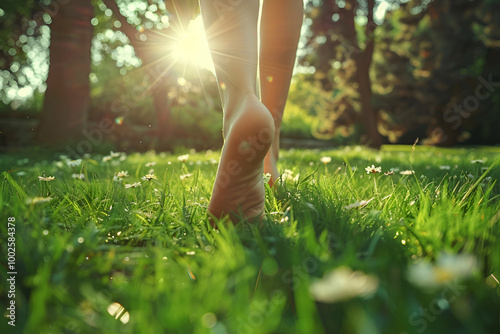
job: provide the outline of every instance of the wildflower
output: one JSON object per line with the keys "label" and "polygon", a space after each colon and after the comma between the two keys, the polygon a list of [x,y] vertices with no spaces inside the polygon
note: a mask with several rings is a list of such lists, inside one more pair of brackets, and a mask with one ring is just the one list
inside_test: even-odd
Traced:
{"label": "wildflower", "polygon": [[156,162],[149,162],[144,165],[147,167],[152,167],[156,165]]}
{"label": "wildflower", "polygon": [[398,168],[390,168],[390,172],[391,171],[396,173],[400,171],[400,169]]}
{"label": "wildflower", "polygon": [[123,179],[119,177],[115,175],[114,177],[113,175],[113,181],[117,182],[121,182],[122,180]]}
{"label": "wildflower", "polygon": [[371,167],[369,166],[365,168],[365,172],[366,170],[367,174],[374,173],[381,173],[382,171],[381,166],[377,167],[376,168],[373,164]]}
{"label": "wildflower", "polygon": [[413,170],[403,170],[405,171],[401,171],[400,174],[403,175],[411,175],[415,173],[415,171]]}
{"label": "wildflower", "polygon": [[149,169],[148,174],[154,174],[154,169]]}
{"label": "wildflower", "polygon": [[218,162],[218,161],[214,159],[210,159],[209,162],[212,164],[217,164]]}
{"label": "wildflower", "polygon": [[290,181],[293,182],[297,182],[299,178],[300,174],[299,174],[294,177],[293,175],[294,175],[293,171],[286,169],[285,170],[281,176],[281,178],[282,182],[286,182]]}
{"label": "wildflower", "polygon": [[141,179],[145,181],[148,180],[146,181],[151,181],[153,179],[157,179],[157,177],[153,174],[146,174],[146,175],[141,178]]}
{"label": "wildflower", "polygon": [[188,178],[192,176],[194,174],[190,173],[185,174],[181,175],[180,174],[180,179],[183,180]]}
{"label": "wildflower", "polygon": [[45,177],[45,175],[43,176],[39,176],[38,179],[39,177],[39,181],[44,181],[48,182],[53,180],[56,178],[53,176]]}
{"label": "wildflower", "polygon": [[125,189],[133,188],[138,187],[143,185],[139,182],[136,182],[132,184],[125,184]]}
{"label": "wildflower", "polygon": [[128,171],[122,171],[115,173],[115,176],[119,178],[125,178],[129,176],[128,173]]}
{"label": "wildflower", "polygon": [[120,157],[121,153],[117,152],[110,151],[110,155],[108,155],[112,158],[115,158]]}
{"label": "wildflower", "polygon": [[443,165],[439,166],[439,169],[442,170],[450,170],[451,168],[450,166],[446,165]]}
{"label": "wildflower", "polygon": [[395,174],[394,171],[388,171],[383,174],[387,176],[390,175],[394,175]]}
{"label": "wildflower", "polygon": [[263,172],[263,179],[264,183],[268,183],[269,182],[271,178],[271,174],[270,173],[266,173],[264,174]]}
{"label": "wildflower", "polygon": [[76,167],[81,165],[82,161],[82,159],[79,159],[75,160],[69,160],[66,162],[69,167]]}
{"label": "wildflower", "polygon": [[112,157],[110,156],[104,156],[102,159],[103,162],[107,162],[112,160]]}
{"label": "wildflower", "polygon": [[186,162],[188,160],[189,156],[189,154],[185,154],[185,155],[178,156],[177,159],[182,162]]}
{"label": "wildflower", "polygon": [[25,176],[27,173],[24,171],[20,171],[16,173],[16,175],[21,176]]}
{"label": "wildflower", "polygon": [[50,197],[36,197],[34,198],[30,198],[26,199],[26,204],[29,205],[33,205],[37,204],[46,203],[52,200],[52,198]]}
{"label": "wildflower", "polygon": [[411,265],[408,269],[408,278],[410,282],[417,286],[424,288],[431,288],[440,286],[452,280],[465,278],[471,275],[477,267],[477,262],[474,256],[467,254],[458,254],[456,255],[442,252],[438,256],[435,264],[424,262]]}
{"label": "wildflower", "polygon": [[324,164],[326,165],[327,164],[331,162],[332,158],[328,156],[324,156],[320,158],[320,161]]}
{"label": "wildflower", "polygon": [[472,160],[471,163],[474,164],[483,164],[486,162],[483,160],[479,159],[477,160]]}
{"label": "wildflower", "polygon": [[85,179],[85,175],[82,173],[74,173],[73,175],[72,173],[72,178],[78,179],[82,180]]}
{"label": "wildflower", "polygon": [[358,208],[366,206],[369,203],[374,199],[374,197],[368,200],[357,201],[344,207],[344,209],[349,210],[354,208]]}
{"label": "wildflower", "polygon": [[367,297],[375,293],[378,288],[379,284],[378,278],[372,275],[368,275],[360,271],[353,271],[347,267],[340,267],[328,273],[321,279],[312,283],[309,289],[310,292],[316,301],[327,303],[332,303],[344,301],[357,297]]}

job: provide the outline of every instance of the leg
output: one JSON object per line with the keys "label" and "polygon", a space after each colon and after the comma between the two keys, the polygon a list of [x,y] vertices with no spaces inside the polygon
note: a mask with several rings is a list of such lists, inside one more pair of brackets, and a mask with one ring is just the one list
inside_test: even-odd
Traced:
{"label": "leg", "polygon": [[208,41],[215,67],[224,109],[224,118],[223,131],[225,140],[209,207],[209,213],[217,218],[229,215],[234,222],[238,216],[250,219],[261,217],[265,206],[265,193],[262,175],[264,158],[270,147],[274,137],[274,123],[270,113],[257,96],[256,80],[258,57],[257,25],[259,12],[259,0],[241,0],[221,1],[201,0],[200,4]]}
{"label": "leg", "polygon": [[279,173],[276,166],[279,155],[279,141],[281,122],[287,98],[294,65],[303,17],[303,0],[264,0],[261,22],[260,78],[262,103],[271,111],[275,125],[275,137],[269,152],[266,156],[264,171],[272,174],[271,184],[279,178]]}

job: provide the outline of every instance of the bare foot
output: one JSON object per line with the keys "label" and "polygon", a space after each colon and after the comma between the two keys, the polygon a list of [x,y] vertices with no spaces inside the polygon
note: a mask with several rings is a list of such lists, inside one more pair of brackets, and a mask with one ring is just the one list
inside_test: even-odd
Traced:
{"label": "bare foot", "polygon": [[224,124],[225,140],[210,203],[208,209],[209,213],[216,218],[221,218],[228,215],[233,222],[243,219],[254,219],[262,217],[265,207],[265,190],[263,180],[263,162],[273,140],[275,131],[273,119],[270,113],[254,94],[246,94],[226,112],[227,117]]}

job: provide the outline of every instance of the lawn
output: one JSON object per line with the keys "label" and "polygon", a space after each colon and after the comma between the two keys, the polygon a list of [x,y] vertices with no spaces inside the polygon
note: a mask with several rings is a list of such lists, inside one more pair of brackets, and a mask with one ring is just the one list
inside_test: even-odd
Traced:
{"label": "lawn", "polygon": [[[174,154],[163,153],[90,155],[80,161],[72,161],[56,153],[2,154],[0,165],[2,173],[0,195],[2,247],[1,304],[4,311],[10,306],[8,272],[15,270],[15,328],[7,323],[13,319],[4,318],[0,325],[0,333],[398,333],[498,333],[500,328],[500,199],[500,148],[440,149],[421,146],[388,146],[379,151],[358,147],[346,147],[333,150],[283,150],[279,168],[284,173],[283,181],[274,188],[267,187],[266,221],[259,224],[240,223],[235,226],[222,224],[216,231],[207,223],[206,212],[220,152],[180,150]],[[7,263],[9,232],[15,246],[15,264],[9,269]],[[8,230],[9,216],[15,229]]]}

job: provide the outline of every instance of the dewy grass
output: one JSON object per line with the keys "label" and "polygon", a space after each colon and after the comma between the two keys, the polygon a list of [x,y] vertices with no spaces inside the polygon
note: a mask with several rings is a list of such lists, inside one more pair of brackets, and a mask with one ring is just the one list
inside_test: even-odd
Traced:
{"label": "dewy grass", "polygon": [[[105,156],[87,156],[75,170],[75,161],[49,153],[29,159],[21,155],[3,155],[1,161],[0,205],[2,214],[2,263],[7,269],[8,217],[15,217],[15,327],[8,324],[9,318],[1,320],[1,333],[444,333],[466,332],[491,333],[499,330],[500,276],[500,207],[498,182],[500,175],[497,149],[440,149],[417,146],[413,154],[411,146],[397,146],[374,151],[361,147],[347,147],[331,151],[305,150],[283,151],[279,166],[283,181],[274,188],[266,187],[266,220],[256,224],[221,225],[219,230],[213,230],[205,216],[217,167],[218,152],[179,152],[182,156],[153,153],[124,155],[115,153]],[[1,302],[5,315],[10,302],[7,270],[2,270]],[[38,176],[55,176],[49,184],[40,184]],[[153,173],[157,178],[140,178]]]}

